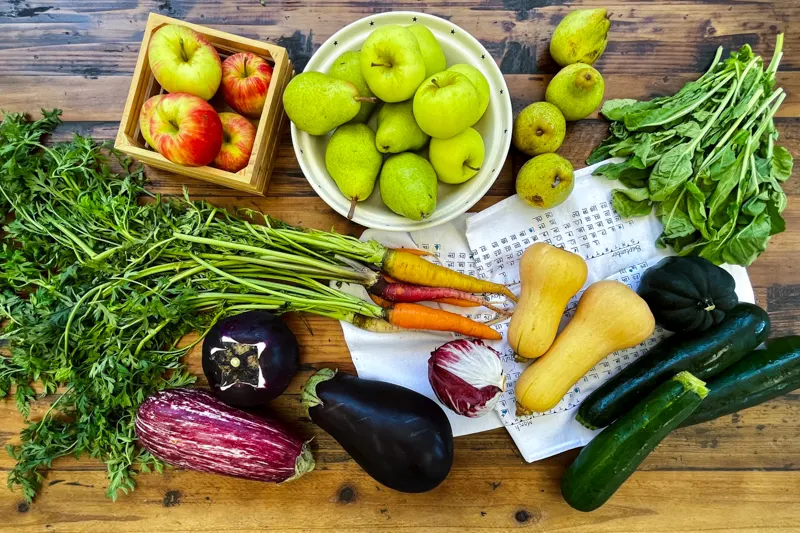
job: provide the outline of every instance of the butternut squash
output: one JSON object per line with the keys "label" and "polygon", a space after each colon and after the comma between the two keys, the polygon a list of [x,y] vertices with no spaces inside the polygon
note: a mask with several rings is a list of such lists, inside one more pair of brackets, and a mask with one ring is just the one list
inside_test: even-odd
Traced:
{"label": "butternut squash", "polygon": [[617,281],[601,281],[591,285],[582,295],[574,316],[546,353],[527,368],[517,380],[515,391],[517,400],[524,408],[537,412],[543,412],[555,407],[568,391],[595,365],[608,355],[619,350],[635,346],[648,338],[655,328],[655,320],[646,302],[627,286]]}
{"label": "butternut squash", "polygon": [[509,326],[507,340],[519,359],[533,359],[541,356],[549,349],[555,338],[561,318],[570,299],[579,291],[586,281],[588,271],[586,263],[580,256],[544,243],[536,243],[528,248],[523,254],[520,264],[521,294]]}

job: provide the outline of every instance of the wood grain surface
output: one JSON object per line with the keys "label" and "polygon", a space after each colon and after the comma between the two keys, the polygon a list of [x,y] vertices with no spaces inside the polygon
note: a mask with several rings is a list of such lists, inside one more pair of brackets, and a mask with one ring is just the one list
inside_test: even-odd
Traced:
{"label": "wood grain surface", "polygon": [[[113,503],[105,497],[105,465],[88,459],[58,461],[48,475],[41,496],[30,506],[18,494],[0,487],[0,531],[29,532],[39,531],[158,532],[189,531],[455,532],[504,531],[527,527],[537,531],[623,532],[800,531],[800,392],[724,418],[673,433],[607,505],[590,515],[571,510],[561,499],[558,480],[577,451],[526,465],[503,429],[457,439],[453,472],[443,486],[423,495],[398,494],[372,482],[335,442],[302,415],[298,398],[300,386],[314,369],[325,366],[354,370],[338,322],[314,317],[291,317],[288,322],[302,344],[302,370],[286,394],[273,403],[275,411],[301,434],[312,438],[317,471],[281,487],[183,471],[139,476],[137,490]],[[324,39],[352,20],[389,9],[389,2],[359,0],[315,1],[195,0],[0,0],[0,110],[37,112],[38,108],[61,107],[65,122],[55,136],[63,139],[75,131],[108,140],[115,137],[148,12],[155,12],[287,47],[298,72]],[[545,85],[558,69],[548,55],[548,39],[561,17],[573,7],[608,7],[612,20],[609,46],[596,66],[605,76],[607,97],[645,98],[672,93],[705,69],[718,46],[736,47],[749,42],[763,56],[771,56],[776,32],[787,31],[779,81],[789,94],[777,121],[782,143],[797,157],[800,153],[800,5],[797,0],[604,1],[510,0],[411,1],[391,2],[391,9],[423,11],[449,19],[480,39],[504,72],[516,111],[542,97]],[[148,168],[152,189],[175,195],[185,183],[193,196],[221,205],[254,207],[291,223],[357,234],[362,230],[339,216],[314,194],[299,169],[288,136],[284,133],[267,198],[256,198]],[[759,302],[771,314],[774,335],[798,334],[800,313],[800,181],[796,176],[788,182],[787,232],[774,237],[766,253],[749,269]],[[567,139],[560,152],[578,167],[606,132],[606,124],[595,115],[568,127]],[[512,194],[514,175],[526,158],[513,150],[495,186],[473,209],[478,211]],[[0,444],[15,443],[23,422],[10,401],[0,401]],[[187,362],[202,379],[197,349]],[[44,398],[32,416],[41,415],[54,397]],[[13,462],[0,453],[0,471],[7,472]]]}

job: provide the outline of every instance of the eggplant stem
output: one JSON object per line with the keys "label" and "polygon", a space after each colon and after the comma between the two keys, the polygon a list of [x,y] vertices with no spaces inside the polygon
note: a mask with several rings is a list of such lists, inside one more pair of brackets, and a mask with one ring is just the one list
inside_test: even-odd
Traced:
{"label": "eggplant stem", "polygon": [[310,408],[320,405],[323,403],[316,393],[316,387],[322,382],[330,380],[336,375],[337,371],[329,368],[323,368],[310,377],[303,387],[301,394],[301,403],[307,415]]}

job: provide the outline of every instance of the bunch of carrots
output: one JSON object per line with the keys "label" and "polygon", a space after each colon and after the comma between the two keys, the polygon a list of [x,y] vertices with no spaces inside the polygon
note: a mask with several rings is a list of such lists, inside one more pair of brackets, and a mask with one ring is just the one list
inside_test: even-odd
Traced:
{"label": "bunch of carrots", "polygon": [[[420,250],[388,248],[373,240],[361,241],[357,238],[332,232],[294,227],[251,210],[243,211],[245,217],[232,216],[225,211],[201,202],[194,202],[194,208],[198,210],[197,225],[184,233],[173,233],[170,237],[189,244],[197,255],[222,261],[217,270],[228,272],[227,280],[237,276],[237,283],[246,282],[247,292],[258,290],[257,285],[248,280],[253,277],[282,283],[299,284],[312,291],[311,298],[294,302],[306,311],[350,322],[364,329],[381,332],[397,331],[401,329],[447,331],[484,339],[500,339],[501,335],[489,326],[458,314],[417,304],[421,302],[437,302],[465,307],[484,306],[502,315],[509,314],[478,295],[499,294],[515,302],[515,295],[504,285],[479,279],[433,263],[424,257],[431,253]],[[354,302],[351,296],[333,287],[321,287],[318,282],[360,283],[370,295],[373,301],[358,300]],[[313,301],[315,294],[321,300],[342,302],[338,309],[322,308]],[[232,260],[248,263],[246,269],[226,264]],[[280,297],[275,293],[266,293],[271,297]],[[260,218],[264,223],[253,223]]]}
{"label": "bunch of carrots", "polygon": [[390,249],[382,265],[383,275],[374,283],[367,287],[371,300],[385,309],[384,318],[388,328],[377,321],[368,321],[357,325],[375,331],[387,331],[394,326],[398,328],[449,331],[489,340],[498,340],[503,337],[489,326],[458,314],[416,304],[424,301],[449,304],[460,307],[476,307],[483,306],[502,315],[509,314],[475,293],[501,294],[516,302],[516,298],[506,286],[472,277],[435,264],[423,258],[431,253],[423,250],[409,249]]}

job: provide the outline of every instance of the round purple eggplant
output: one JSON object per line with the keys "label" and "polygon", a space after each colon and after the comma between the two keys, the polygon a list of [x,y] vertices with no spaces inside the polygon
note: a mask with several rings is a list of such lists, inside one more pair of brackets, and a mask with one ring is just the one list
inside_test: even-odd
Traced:
{"label": "round purple eggplant", "polygon": [[453,460],[453,434],[448,418],[436,402],[412,390],[386,382],[367,380],[326,368],[319,371],[308,380],[301,395],[303,404],[312,420],[337,440],[361,467],[378,482],[394,490],[410,493],[427,492],[442,483],[449,474]]}
{"label": "round purple eggplant", "polygon": [[281,319],[266,311],[251,311],[220,320],[209,331],[203,342],[202,355],[203,370],[213,393],[220,399],[229,405],[246,408],[261,405],[277,397],[284,392],[299,369],[299,350],[297,340],[292,332]]}

